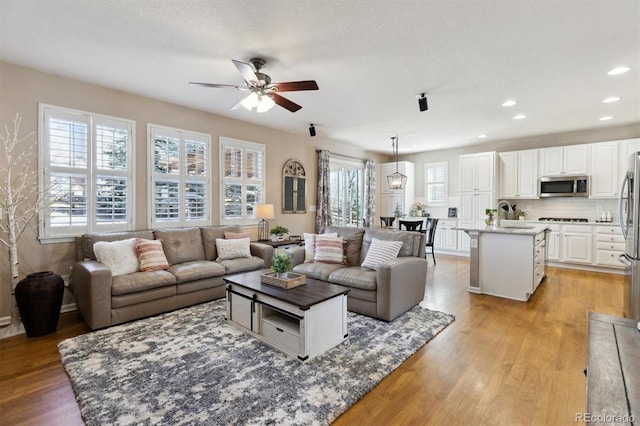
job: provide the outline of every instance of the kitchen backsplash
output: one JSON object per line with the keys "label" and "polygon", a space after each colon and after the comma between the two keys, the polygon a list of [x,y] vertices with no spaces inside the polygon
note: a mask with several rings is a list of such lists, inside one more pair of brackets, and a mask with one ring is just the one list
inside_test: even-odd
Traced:
{"label": "kitchen backsplash", "polygon": [[[567,198],[538,199],[524,200],[507,200],[517,205],[517,209],[525,211],[527,220],[535,220],[542,217],[573,218],[585,218],[592,222],[601,218],[602,212],[611,211],[613,222],[618,222],[618,204],[616,199],[596,199],[565,197]],[[429,207],[425,210],[433,217],[446,218],[448,207]],[[450,207],[457,207],[457,196],[454,200],[450,200]],[[502,209],[500,213],[505,213]]]}

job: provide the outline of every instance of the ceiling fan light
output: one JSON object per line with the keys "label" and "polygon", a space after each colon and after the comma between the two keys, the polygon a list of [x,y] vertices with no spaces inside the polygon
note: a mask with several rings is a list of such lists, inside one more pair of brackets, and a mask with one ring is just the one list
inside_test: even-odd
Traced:
{"label": "ceiling fan light", "polygon": [[267,95],[261,95],[257,98],[259,99],[257,107],[257,112],[260,113],[265,112],[271,109],[275,104],[275,103],[271,97]]}
{"label": "ceiling fan light", "polygon": [[241,105],[245,108],[250,111],[259,105],[259,101],[258,96],[256,92],[251,92],[241,103]]}

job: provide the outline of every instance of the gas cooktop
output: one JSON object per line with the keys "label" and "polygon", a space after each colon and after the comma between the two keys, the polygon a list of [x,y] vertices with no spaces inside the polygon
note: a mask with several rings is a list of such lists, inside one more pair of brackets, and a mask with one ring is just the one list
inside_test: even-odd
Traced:
{"label": "gas cooktop", "polygon": [[539,221],[558,222],[588,222],[588,219],[584,218],[559,218],[543,217],[538,219]]}

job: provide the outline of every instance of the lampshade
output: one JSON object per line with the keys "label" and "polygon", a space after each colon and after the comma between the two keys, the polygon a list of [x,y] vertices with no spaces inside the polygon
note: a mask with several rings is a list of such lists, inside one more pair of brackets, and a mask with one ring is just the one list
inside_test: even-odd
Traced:
{"label": "lampshade", "polygon": [[246,109],[251,110],[257,106],[258,106],[259,101],[257,92],[251,92],[243,101],[242,99],[241,105],[246,108]]}
{"label": "lampshade", "polygon": [[396,172],[391,174],[387,176],[388,184],[390,189],[404,189],[407,181],[407,176],[399,172],[398,157],[398,136],[390,138],[392,139],[392,146],[394,153],[396,157]]}
{"label": "lampshade", "polygon": [[255,207],[255,215],[257,219],[271,219],[275,218],[274,209],[274,205],[272,204],[257,204]]}

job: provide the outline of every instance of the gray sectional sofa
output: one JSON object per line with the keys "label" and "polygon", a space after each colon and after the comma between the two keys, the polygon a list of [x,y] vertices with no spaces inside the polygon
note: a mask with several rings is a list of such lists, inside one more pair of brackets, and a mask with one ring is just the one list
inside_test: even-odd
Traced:
{"label": "gray sectional sofa", "polygon": [[[425,256],[425,234],[417,232],[375,229],[371,228],[327,227],[326,233],[335,233],[346,240],[344,248],[347,264],[304,263],[305,253],[303,246],[288,250],[293,256],[295,265],[293,271],[313,278],[342,286],[350,290],[347,299],[348,310],[386,321],[391,321],[423,300],[426,285],[427,263]],[[376,270],[361,267],[373,239],[402,241],[403,243],[397,258],[385,262]]]}
{"label": "gray sectional sofa", "polygon": [[[269,245],[251,242],[250,247],[252,257],[217,261],[216,238],[225,238],[225,232],[240,233],[240,228],[236,226],[213,226],[209,227],[168,229],[85,234],[77,240],[77,262],[72,269],[70,287],[81,315],[91,329],[97,329],[219,298],[225,296],[224,276],[228,274],[257,270],[270,267],[274,249]],[[95,259],[94,244],[99,241],[116,241],[130,238],[160,239],[169,265],[168,269],[112,276],[111,269]]]}

